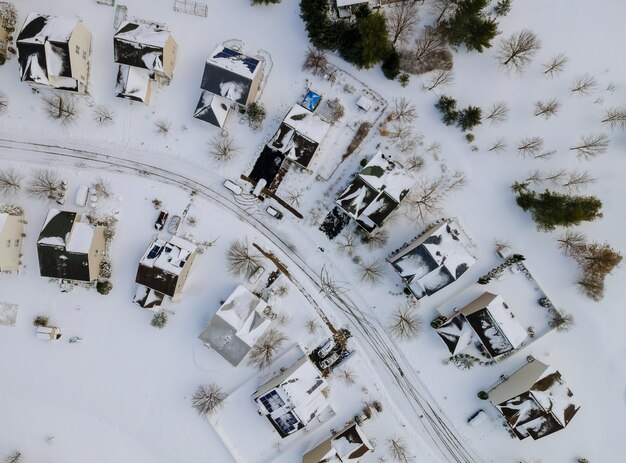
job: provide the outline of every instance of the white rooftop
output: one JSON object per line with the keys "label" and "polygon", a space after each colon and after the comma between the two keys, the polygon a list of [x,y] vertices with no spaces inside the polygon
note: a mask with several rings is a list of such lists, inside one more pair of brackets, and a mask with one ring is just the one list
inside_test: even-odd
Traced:
{"label": "white rooftop", "polygon": [[78,17],[49,16],[36,13],[30,13],[24,23],[24,27],[29,24],[34,20],[38,18],[44,18],[46,22],[42,29],[34,36],[21,39],[20,42],[38,44],[43,44],[47,41],[65,43],[69,40],[75,28],[79,21]]}
{"label": "white rooftop", "polygon": [[284,122],[291,127],[297,132],[317,143],[321,143],[324,138],[330,129],[330,125],[314,113],[305,108],[299,104],[295,104],[284,118]]}
{"label": "white rooftop", "polygon": [[258,72],[260,67],[258,59],[249,57],[235,50],[225,47],[221,45],[217,45],[207,62],[219,67],[227,70],[246,78],[252,80]]}
{"label": "white rooftop", "polygon": [[196,245],[184,239],[177,236],[173,236],[168,243],[162,239],[157,239],[149,246],[140,263],[147,267],[155,267],[172,274],[179,275],[187,260],[196,250]]}
{"label": "white rooftop", "polygon": [[89,223],[83,222],[74,222],[74,224],[67,240],[66,247],[66,251],[77,253],[87,254],[91,248],[95,231],[95,227]]}
{"label": "white rooftop", "polygon": [[[149,23],[129,21],[125,21],[120,26],[115,34],[115,38],[135,43],[149,45],[155,47],[163,48],[165,44],[171,35],[171,33],[155,23]],[[130,25],[136,27],[130,30],[123,31]]]}

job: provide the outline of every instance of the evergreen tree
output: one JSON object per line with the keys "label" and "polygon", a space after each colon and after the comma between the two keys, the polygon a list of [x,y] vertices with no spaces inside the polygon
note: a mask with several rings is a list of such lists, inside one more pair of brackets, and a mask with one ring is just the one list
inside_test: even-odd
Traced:
{"label": "evergreen tree", "polygon": [[456,109],[456,101],[454,98],[444,95],[443,94],[435,105],[435,107],[442,113],[442,121],[448,126],[453,124],[457,121],[459,117],[459,113]]}
{"label": "evergreen tree", "polygon": [[480,52],[485,48],[491,47],[491,41],[497,33],[497,22],[492,18],[486,17],[483,12],[484,8],[488,5],[489,0],[460,0],[454,14],[448,19],[441,24],[442,30],[446,36],[450,44],[456,46],[464,44],[469,52],[473,50]]}
{"label": "evergreen tree", "polygon": [[538,229],[545,231],[549,231],[558,226],[568,226],[577,225],[584,221],[592,221],[602,216],[601,210],[602,204],[598,198],[591,196],[571,196],[546,190],[546,191],[537,196],[536,192],[524,190],[519,192],[515,202],[525,211],[530,211],[533,219],[537,225]]}
{"label": "evergreen tree", "polygon": [[512,0],[499,0],[495,6],[494,7],[494,13],[498,16],[505,16],[510,12],[512,4]]}
{"label": "evergreen tree", "polygon": [[387,27],[384,15],[380,13],[369,13],[369,10],[362,10],[368,12],[356,17],[356,22],[345,30],[339,45],[339,51],[341,56],[348,61],[360,68],[370,68],[384,59],[387,55],[390,48]]}
{"label": "evergreen tree", "polygon": [[281,2],[281,0],[251,0],[251,4],[253,5],[257,5],[261,4],[265,5],[272,4],[277,4]]}
{"label": "evergreen tree", "polygon": [[458,124],[463,131],[472,130],[475,126],[480,124],[481,122],[482,113],[481,108],[474,106],[469,106],[459,112],[458,117]]}
{"label": "evergreen tree", "polygon": [[392,49],[383,62],[382,66],[382,70],[386,78],[393,80],[400,74],[400,56],[398,52],[394,49]]}
{"label": "evergreen tree", "polygon": [[335,50],[339,41],[330,33],[333,29],[332,24],[328,16],[329,4],[328,0],[300,0],[300,16],[305,23],[308,36],[312,45],[319,49],[326,50]]}

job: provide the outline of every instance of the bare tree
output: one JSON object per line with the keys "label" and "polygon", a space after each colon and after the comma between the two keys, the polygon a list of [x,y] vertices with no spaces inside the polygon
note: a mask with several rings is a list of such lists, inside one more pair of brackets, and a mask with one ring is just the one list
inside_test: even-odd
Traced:
{"label": "bare tree", "polygon": [[542,183],[544,180],[544,173],[537,169],[527,174],[526,178],[524,179],[523,183]]}
{"label": "bare tree", "polygon": [[286,199],[288,203],[295,207],[300,207],[300,201],[302,198],[303,194],[302,190],[295,189],[291,189],[287,192],[286,197]]}
{"label": "bare tree", "polygon": [[418,21],[418,17],[415,5],[415,3],[407,2],[402,2],[386,14],[387,20],[388,28],[392,45],[401,44],[406,42],[414,31]]}
{"label": "bare tree", "polygon": [[552,156],[556,154],[556,150],[549,150],[545,151],[542,151],[534,155],[534,158],[537,159],[548,159],[552,157]]}
{"label": "bare tree", "polygon": [[601,300],[604,296],[605,286],[604,279],[599,277],[595,275],[591,275],[585,274],[582,278],[578,280],[578,284],[582,292],[587,296],[596,302]]}
{"label": "bare tree", "polygon": [[519,32],[513,34],[500,42],[497,54],[498,59],[501,65],[509,71],[513,71],[521,73],[541,46],[540,41],[535,33],[527,29],[524,29]]}
{"label": "bare tree", "polygon": [[60,120],[62,125],[68,125],[74,122],[79,117],[79,112],[74,97],[67,95],[45,95],[42,99],[47,113],[51,118]]}
{"label": "bare tree", "polygon": [[394,462],[401,463],[412,463],[415,461],[415,457],[409,453],[409,448],[407,443],[405,439],[400,436],[397,436],[393,438],[387,439],[387,448],[391,457]]}
{"label": "bare tree", "polygon": [[1,113],[5,112],[8,108],[9,103],[8,96],[2,91],[0,91],[0,113]]}
{"label": "bare tree", "polygon": [[307,333],[312,335],[316,334],[319,329],[319,325],[317,321],[317,319],[313,318],[312,319],[308,319],[305,323],[305,328],[307,332]]}
{"label": "bare tree", "polygon": [[214,413],[221,407],[226,396],[218,385],[212,382],[210,385],[199,385],[192,397],[192,405],[199,415],[205,418]]}
{"label": "bare tree", "polygon": [[423,319],[417,311],[414,304],[408,302],[400,305],[394,310],[388,322],[388,330],[390,335],[394,338],[400,341],[410,341],[420,334],[424,325]]}
{"label": "bare tree", "polygon": [[572,256],[578,253],[580,249],[586,246],[586,238],[583,233],[572,230],[566,230],[557,240],[557,246],[564,254],[568,256]]}
{"label": "bare tree", "polygon": [[597,180],[591,176],[591,174],[587,171],[569,171],[562,186],[565,188],[572,190],[577,191],[585,186],[596,182]]}
{"label": "bare tree", "polygon": [[609,137],[603,133],[592,134],[581,137],[577,145],[570,147],[570,151],[576,151],[579,158],[583,158],[588,160],[606,152],[609,144]]}
{"label": "bare tree", "polygon": [[567,56],[561,53],[559,53],[551,58],[548,62],[543,65],[543,73],[549,77],[553,77],[561,73],[565,68],[569,60]]}
{"label": "bare tree", "polygon": [[392,129],[388,133],[388,137],[392,140],[396,141],[404,139],[410,136],[412,133],[411,127],[403,123],[399,123],[393,125]]}
{"label": "bare tree", "polygon": [[417,115],[417,110],[415,106],[405,97],[395,98],[392,101],[392,110],[390,114],[392,119],[398,121],[398,122],[407,124],[413,122]]}
{"label": "bare tree", "polygon": [[247,241],[240,241],[236,240],[231,243],[226,254],[229,272],[236,276],[243,276],[248,277],[253,274],[260,265],[260,256],[256,253],[250,250],[249,246]]}
{"label": "bare tree", "polygon": [[213,137],[209,142],[208,152],[220,166],[228,164],[238,153],[240,149],[236,144],[233,137],[228,135],[220,134]]}
{"label": "bare tree", "polygon": [[326,57],[323,51],[318,50],[314,48],[309,48],[306,54],[305,59],[302,66],[302,70],[309,70],[315,75],[321,76],[327,73],[328,62]]}
{"label": "bare tree", "polygon": [[511,250],[511,246],[510,243],[505,240],[501,239],[497,239],[494,241],[494,245],[496,252],[500,255],[502,255],[507,252]]}
{"label": "bare tree", "polygon": [[386,245],[388,241],[389,237],[389,233],[384,229],[379,228],[369,233],[364,233],[361,240],[368,248],[373,249],[379,249]]}
{"label": "bare tree", "polygon": [[384,268],[383,263],[379,261],[374,259],[364,263],[359,264],[357,269],[356,274],[361,280],[361,284],[365,286],[375,286],[381,283],[383,278],[384,272]]}
{"label": "bare tree", "polygon": [[597,87],[597,82],[594,76],[587,74],[582,74],[575,78],[570,89],[572,93],[578,93],[582,95],[588,94],[592,91]]}
{"label": "bare tree", "polygon": [[251,350],[249,355],[248,364],[257,368],[260,370],[267,367],[271,364],[276,353],[279,351],[283,344],[288,338],[281,331],[271,328],[265,332]]}
{"label": "bare tree", "polygon": [[456,10],[458,6],[458,0],[434,0],[431,4],[432,12],[437,15],[435,22],[437,24],[451,16]]}
{"label": "bare tree", "polygon": [[493,143],[488,149],[489,152],[499,153],[504,151],[506,149],[507,145],[504,139],[500,138],[494,142]]}
{"label": "bare tree", "polygon": [[626,108],[610,108],[605,111],[604,120],[603,118],[602,122],[608,124],[611,129],[618,127],[622,129],[626,129]]}
{"label": "bare tree", "polygon": [[490,121],[492,125],[498,124],[504,122],[508,119],[509,109],[508,104],[504,101],[499,101],[491,104],[486,114],[485,119]]}
{"label": "bare tree", "polygon": [[20,190],[23,178],[21,174],[12,168],[8,168],[0,171],[0,195],[7,196],[12,196],[16,194]]}
{"label": "bare tree", "polygon": [[419,172],[419,171],[423,170],[425,161],[424,161],[423,157],[417,154],[413,154],[407,158],[404,164],[407,170],[411,171],[415,171]]}
{"label": "bare tree", "polygon": [[439,69],[435,71],[429,83],[422,86],[426,90],[431,91],[438,87],[448,85],[454,82],[454,74],[452,70]]}
{"label": "bare tree", "polygon": [[101,196],[105,198],[110,198],[113,194],[113,190],[111,184],[107,180],[102,177],[98,177],[98,178],[94,184],[93,187],[96,194]]}
{"label": "bare tree", "polygon": [[285,284],[281,284],[281,285],[276,287],[273,292],[276,296],[281,298],[286,296],[289,292],[289,288],[290,287]]}
{"label": "bare tree", "polygon": [[549,323],[550,327],[559,331],[563,332],[571,330],[575,325],[575,320],[573,315],[562,311],[555,311],[551,316]]}
{"label": "bare tree", "polygon": [[565,169],[558,169],[548,173],[545,177],[544,180],[551,183],[556,186],[560,185],[561,181],[566,174],[567,174],[567,170]]}
{"label": "bare tree", "polygon": [[338,98],[335,98],[330,100],[326,100],[326,104],[329,110],[328,114],[328,118],[332,124],[333,124],[341,120],[345,114],[345,107],[343,106]]}
{"label": "bare tree", "polygon": [[165,119],[158,119],[155,123],[155,131],[159,134],[165,136],[169,134],[172,125],[170,120]]}
{"label": "bare tree", "polygon": [[415,60],[420,61],[425,58],[429,55],[433,53],[440,45],[441,39],[437,32],[435,28],[429,27],[425,27],[423,34],[416,39],[413,56]]}
{"label": "bare tree", "polygon": [[337,246],[340,252],[346,255],[351,256],[355,254],[357,243],[357,238],[354,233],[348,232],[343,232],[340,238],[337,242]]}
{"label": "bare tree", "polygon": [[416,184],[416,186],[406,199],[407,204],[415,218],[418,222],[423,223],[427,219],[440,213],[442,209],[442,203],[449,193],[461,188],[465,185],[466,181],[464,175],[458,172],[449,178],[443,176],[431,179],[423,179]]}
{"label": "bare tree", "polygon": [[524,156],[532,156],[534,157],[540,154],[543,149],[544,144],[544,140],[540,137],[528,137],[523,139],[518,143],[517,148],[519,153]]}
{"label": "bare tree", "polygon": [[535,107],[534,116],[541,116],[547,119],[557,114],[560,108],[560,102],[556,99],[552,98],[552,99],[545,101],[538,101],[534,103]]}
{"label": "bare tree", "polygon": [[411,152],[420,144],[422,139],[414,136],[410,136],[402,138],[396,140],[395,145],[401,153]]}
{"label": "bare tree", "polygon": [[17,451],[15,451],[7,456],[4,460],[5,463],[20,463],[23,461],[21,452]]}
{"label": "bare tree", "polygon": [[93,107],[94,118],[100,125],[106,126],[111,125],[114,121],[115,112],[107,105],[97,105]]}
{"label": "bare tree", "polygon": [[337,374],[338,379],[342,381],[345,385],[349,387],[355,384],[356,380],[356,375],[353,369],[348,367],[347,367],[345,368],[344,368],[339,372]]}
{"label": "bare tree", "polygon": [[27,188],[27,192],[31,197],[39,199],[53,199],[56,197],[57,193],[61,186],[61,183],[57,174],[55,171],[48,169],[36,169],[33,173],[29,184]]}

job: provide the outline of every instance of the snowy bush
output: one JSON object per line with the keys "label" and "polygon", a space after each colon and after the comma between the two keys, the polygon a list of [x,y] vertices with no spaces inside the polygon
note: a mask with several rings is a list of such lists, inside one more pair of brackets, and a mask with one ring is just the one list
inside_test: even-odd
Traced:
{"label": "snowy bush", "polygon": [[37,327],[44,327],[48,326],[49,322],[49,317],[41,315],[37,315],[33,320],[33,325]]}
{"label": "snowy bush", "polygon": [[113,286],[111,282],[106,280],[98,280],[97,285],[96,283],[96,288],[99,294],[106,295],[108,295],[112,289]]}
{"label": "snowy bush", "polygon": [[168,321],[168,316],[166,312],[160,312],[156,313],[151,320],[151,326],[160,329],[164,328]]}
{"label": "snowy bush", "polygon": [[108,259],[104,259],[100,262],[99,267],[99,278],[110,278],[111,276],[111,264],[109,260]]}
{"label": "snowy bush", "polygon": [[248,364],[257,368],[260,370],[267,367],[271,364],[276,353],[279,351],[283,344],[288,338],[281,332],[271,327],[267,332],[266,331],[250,351],[250,354]]}
{"label": "snowy bush", "polygon": [[203,418],[216,412],[221,406],[226,396],[218,385],[212,382],[211,384],[198,386],[192,398],[192,404],[194,408]]}

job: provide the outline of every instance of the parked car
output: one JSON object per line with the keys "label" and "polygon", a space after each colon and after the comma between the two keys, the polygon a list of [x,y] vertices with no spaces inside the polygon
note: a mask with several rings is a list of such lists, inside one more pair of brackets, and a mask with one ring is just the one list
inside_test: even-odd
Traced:
{"label": "parked car", "polygon": [[170,221],[169,225],[168,226],[168,232],[174,235],[176,234],[180,225],[181,221],[181,217],[177,215],[174,215]]}
{"label": "parked car", "polygon": [[233,194],[238,195],[242,194],[243,190],[240,186],[233,182],[229,180],[225,180],[224,182],[224,186],[232,192]]}
{"label": "parked car", "polygon": [[320,369],[324,370],[331,367],[332,366],[339,360],[341,355],[340,352],[335,351],[330,355],[322,360],[319,364]]}
{"label": "parked car", "polygon": [[264,272],[265,271],[264,267],[260,266],[250,275],[250,276],[248,280],[251,283],[255,283],[261,276]]}
{"label": "parked car", "polygon": [[169,215],[169,213],[165,210],[160,210],[159,216],[158,217],[154,225],[155,229],[158,230],[162,230]]}
{"label": "parked car", "polygon": [[76,206],[80,207],[84,207],[86,205],[87,199],[89,195],[89,188],[88,186],[83,184],[78,187],[75,198],[75,202]]}
{"label": "parked car", "polygon": [[268,206],[266,210],[267,213],[273,217],[277,219],[282,219],[283,215],[282,213],[271,206]]}
{"label": "parked car", "polygon": [[487,416],[485,412],[481,409],[480,409],[473,415],[468,419],[468,424],[473,427],[476,427],[487,419]]}
{"label": "parked car", "polygon": [[317,354],[319,358],[324,358],[329,355],[336,345],[334,339],[333,340],[332,338],[327,341],[321,346],[319,348],[317,352]]}

